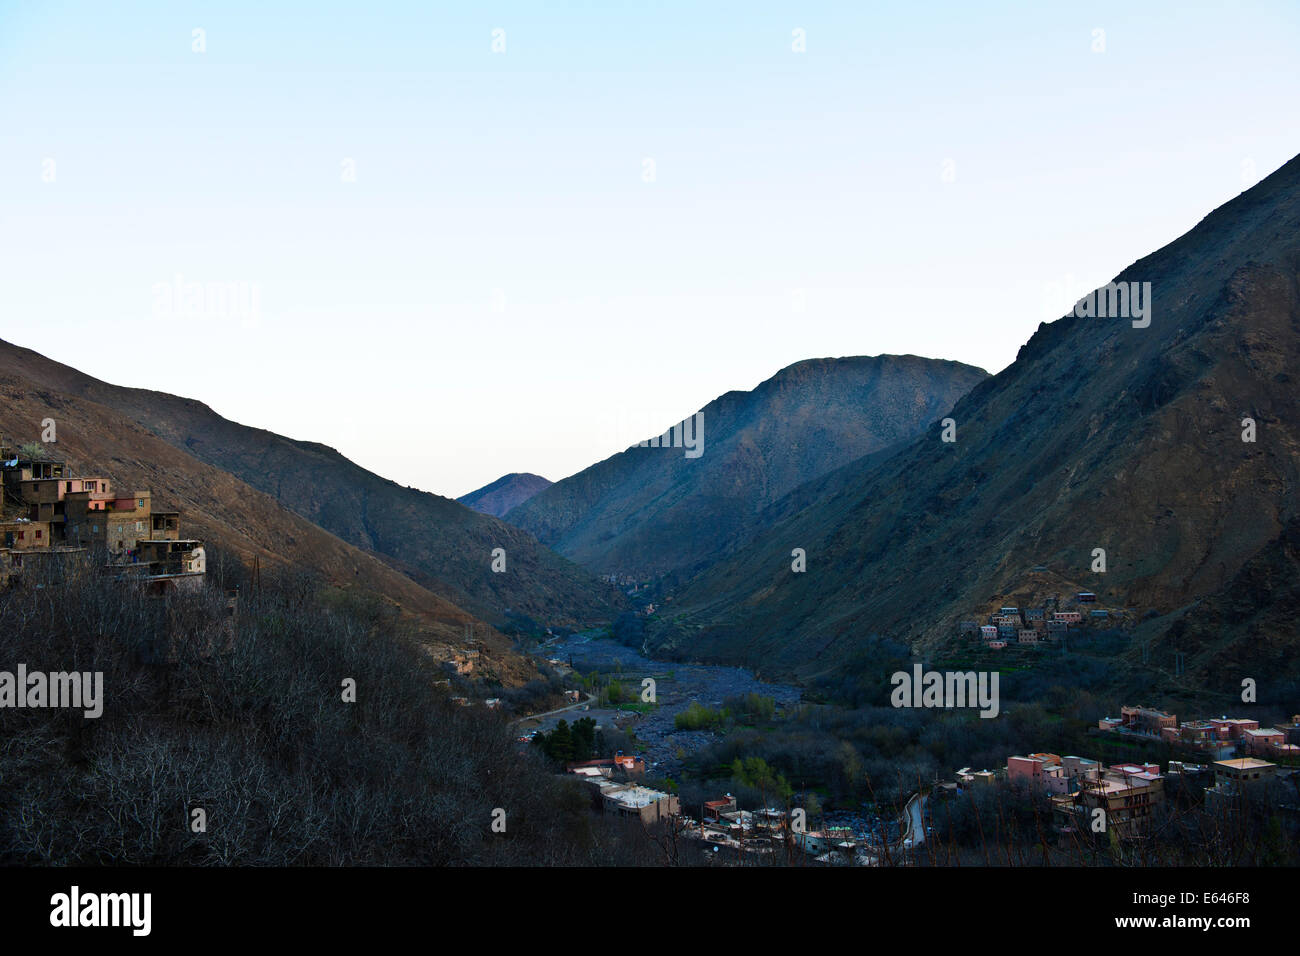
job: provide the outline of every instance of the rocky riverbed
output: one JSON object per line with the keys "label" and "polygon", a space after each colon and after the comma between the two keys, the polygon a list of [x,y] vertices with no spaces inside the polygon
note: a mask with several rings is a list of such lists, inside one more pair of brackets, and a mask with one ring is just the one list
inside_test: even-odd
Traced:
{"label": "rocky riverbed", "polygon": [[674,725],[676,716],[693,702],[717,709],[726,698],[754,692],[774,699],[779,710],[796,705],[802,697],[800,687],[763,682],[743,668],[658,661],[646,657],[636,650],[606,638],[577,635],[546,645],[545,653],[583,670],[595,669],[620,675],[625,689],[639,694],[644,677],[655,679],[656,707],[643,714],[609,708],[575,711],[547,720],[543,727],[556,723],[562,717],[594,716],[600,722],[612,721],[622,728],[630,728],[645,745],[644,755],[651,770],[657,775],[672,775],[680,770],[679,750],[689,755],[721,738],[709,731],[678,731]]}

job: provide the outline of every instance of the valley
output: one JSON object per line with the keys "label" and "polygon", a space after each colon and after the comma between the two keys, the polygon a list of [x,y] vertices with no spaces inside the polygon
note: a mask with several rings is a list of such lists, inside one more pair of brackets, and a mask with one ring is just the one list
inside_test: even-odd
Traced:
{"label": "valley", "polygon": [[[588,716],[632,734],[646,758],[647,770],[657,777],[676,777],[682,772],[684,760],[718,738],[708,731],[676,729],[675,719],[694,702],[719,709],[726,699],[754,693],[771,697],[781,710],[797,706],[802,692],[798,686],[762,682],[744,668],[653,660],[597,631],[579,634],[544,645],[544,653],[571,666],[579,674],[599,674],[626,685],[634,699],[627,709],[600,706],[565,717]],[[642,681],[648,678],[655,681],[653,706],[641,707]],[[550,731],[561,718],[552,717],[544,721],[525,723],[524,729]]]}

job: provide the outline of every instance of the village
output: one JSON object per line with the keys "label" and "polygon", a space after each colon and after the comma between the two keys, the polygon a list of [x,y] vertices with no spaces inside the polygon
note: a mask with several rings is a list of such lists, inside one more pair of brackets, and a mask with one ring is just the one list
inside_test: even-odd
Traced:
{"label": "village", "polygon": [[65,460],[49,456],[44,445],[35,442],[20,446],[0,437],[0,477],[3,483],[3,498],[0,507],[0,586],[39,561],[101,561],[104,572],[137,583],[152,594],[201,588],[206,572],[206,553],[201,540],[180,537],[180,512],[153,509],[150,490],[133,490],[130,494],[114,489],[112,480],[99,474],[75,475]]}
{"label": "village", "polygon": [[[958,799],[977,788],[1003,785],[1037,792],[1049,797],[1056,830],[1062,834],[1078,831],[1107,832],[1122,840],[1141,838],[1166,797],[1165,780],[1177,776],[1203,780],[1206,808],[1219,816],[1231,813],[1251,787],[1300,772],[1260,757],[1261,753],[1290,758],[1300,753],[1300,714],[1278,728],[1260,728],[1255,720],[1223,717],[1183,724],[1195,730],[1193,743],[1214,760],[1209,764],[1170,760],[1164,773],[1156,762],[1136,761],[1105,765],[1094,759],[1040,752],[1009,756],[1003,769],[974,771],[964,766],[947,782],[938,781],[909,798],[897,823],[884,822],[875,833],[834,825],[811,830],[804,809],[771,807],[743,811],[729,792],[704,802],[697,817],[685,812],[677,795],[639,783],[647,771],[643,756],[618,753],[611,757],[567,763],[564,773],[588,785],[594,811],[648,824],[665,823],[673,834],[702,844],[705,850],[726,851],[731,862],[748,854],[798,853],[817,863],[833,865],[907,865],[930,831],[924,811],[927,799]],[[1172,716],[1149,708],[1125,707],[1120,721],[1104,718],[1099,729],[1174,743]],[[1208,743],[1199,737],[1202,723],[1210,728]]]}
{"label": "village", "polygon": [[1201,753],[1212,759],[1223,759],[1234,756],[1268,757],[1284,762],[1300,762],[1300,715],[1293,715],[1290,722],[1277,727],[1261,728],[1256,719],[1221,717],[1179,722],[1175,715],[1149,707],[1122,706],[1120,718],[1104,717],[1099,720],[1099,730],[1141,739],[1156,740]]}
{"label": "village", "polygon": [[[850,827],[814,826],[794,798],[794,806],[741,809],[732,793],[718,793],[696,806],[685,807],[672,785],[646,784],[648,759],[641,754],[618,753],[564,764],[564,775],[580,779],[588,788],[594,812],[666,826],[669,832],[719,856],[719,862],[740,862],[752,855],[795,854],[812,862],[831,865],[908,865],[930,832],[927,808],[934,801],[961,800],[988,786],[1037,793],[1048,800],[1056,833],[1105,832],[1119,840],[1141,839],[1167,798],[1166,781],[1177,777],[1203,792],[1204,809],[1216,816],[1230,815],[1253,786],[1300,773],[1300,713],[1275,727],[1261,727],[1259,720],[1225,715],[1179,723],[1175,715],[1149,707],[1124,705],[1118,718],[1101,717],[1092,733],[1102,739],[1114,736],[1131,744],[1165,744],[1180,752],[1164,767],[1146,758],[1107,761],[1045,752],[1009,755],[1002,767],[991,770],[958,769],[951,779],[922,783],[899,812]],[[570,710],[580,695],[569,691]],[[518,737],[521,743],[532,740],[530,734]]]}
{"label": "village", "polygon": [[[1204,756],[1210,764],[1171,759],[1164,775],[1156,762],[1127,762],[1106,766],[1088,758],[1042,753],[1008,757],[1005,769],[973,771],[968,766],[957,771],[956,782],[944,786],[951,791],[1003,781],[1046,791],[1063,827],[1088,824],[1099,810],[1104,811],[1106,828],[1121,837],[1141,836],[1152,813],[1164,800],[1167,775],[1208,775],[1205,796],[1207,807],[1223,813],[1247,787],[1300,772],[1292,768],[1300,751],[1300,713],[1277,728],[1261,728],[1255,719],[1222,717],[1178,723],[1175,715],[1147,707],[1123,706],[1119,718],[1104,717],[1099,722],[1099,732],[1172,745]],[[1265,756],[1293,762],[1290,768],[1264,758]]]}
{"label": "village", "polygon": [[961,620],[958,625],[958,635],[979,637],[990,650],[1001,650],[1012,644],[1033,646],[1045,642],[1055,642],[1064,639],[1071,629],[1085,625],[1115,627],[1127,620],[1126,610],[1097,607],[1097,594],[1087,591],[1077,591],[1070,600],[1063,601],[1057,596],[1036,607],[1003,606],[988,616],[984,625],[973,619]]}
{"label": "village", "polygon": [[575,777],[588,787],[594,811],[605,815],[637,820],[644,824],[665,823],[667,831],[730,863],[750,856],[769,857],[779,854],[786,859],[805,857],[812,862],[833,865],[874,865],[886,859],[894,863],[905,863],[909,852],[924,841],[923,807],[924,797],[919,794],[907,803],[901,825],[892,821],[880,827],[880,833],[860,834],[848,827],[810,828],[804,808],[763,807],[752,811],[741,809],[735,796],[727,792],[703,803],[697,817],[684,812],[678,796],[637,782],[647,773],[644,758],[617,753],[613,757],[568,763],[564,774]]}

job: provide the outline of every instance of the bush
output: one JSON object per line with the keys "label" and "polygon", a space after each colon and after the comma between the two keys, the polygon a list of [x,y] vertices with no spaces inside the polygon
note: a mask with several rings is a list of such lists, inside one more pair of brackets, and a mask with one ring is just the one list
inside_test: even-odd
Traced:
{"label": "bush", "polygon": [[697,702],[692,702],[686,709],[675,715],[674,725],[677,730],[710,730],[721,726],[725,718],[723,712],[714,710]]}

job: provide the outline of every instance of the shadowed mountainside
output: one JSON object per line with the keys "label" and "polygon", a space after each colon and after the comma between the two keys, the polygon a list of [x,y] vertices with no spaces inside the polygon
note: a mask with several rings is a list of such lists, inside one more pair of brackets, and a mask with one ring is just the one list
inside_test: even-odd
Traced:
{"label": "shadowed mountainside", "polygon": [[[1126,608],[1144,620],[1137,636],[1158,648],[1155,666],[1172,672],[1171,627],[1188,634],[1185,682],[1202,683],[1211,675],[1239,683],[1242,652],[1276,665],[1287,654],[1295,671],[1294,590],[1270,585],[1295,567],[1293,526],[1300,483],[1300,204],[1300,158],[1208,216],[1187,234],[1122,271],[1116,281],[1151,282],[1153,305],[1149,327],[1136,329],[1130,319],[1068,316],[1039,328],[1009,368],[977,386],[953,408],[958,440],[946,444],[937,425],[894,454],[861,459],[774,505],[771,529],[676,593],[674,620],[657,622],[649,643],[661,652],[763,664],[773,672],[822,674],[848,658],[866,635],[884,633],[933,650],[955,640],[955,625],[1007,602],[1023,605],[1077,588],[1095,591],[1103,607]],[[790,551],[807,548],[808,572],[792,574]],[[1097,547],[1106,551],[1106,573],[1090,570]],[[1257,442],[1243,442],[1244,418],[1256,421]]]}
{"label": "shadowed mountainside", "polygon": [[[38,393],[86,399],[114,411],[136,426],[197,460],[229,474],[270,497],[303,518],[393,567],[421,586],[474,615],[494,624],[504,623],[507,610],[546,622],[573,624],[609,618],[619,597],[579,567],[546,549],[527,533],[444,497],[401,486],[367,471],[325,445],[295,440],[226,420],[201,402],[158,392],[112,386],[23,348],[0,342],[0,374],[22,375]],[[506,573],[493,573],[490,568],[493,548],[507,551]]]}
{"label": "shadowed mountainside", "polygon": [[951,408],[959,397],[987,376],[982,370],[956,363],[904,355],[807,360],[785,368],[749,392],[731,391],[702,409],[704,447],[699,457],[687,458],[683,448],[632,447],[555,484],[507,514],[507,518],[563,554],[596,571],[652,575],[692,570],[734,549],[737,543],[760,529],[763,509],[796,487],[857,458],[915,436]]}
{"label": "shadowed mountainside", "polygon": [[207,464],[165,442],[125,416],[94,401],[64,393],[46,379],[34,381],[21,373],[35,364],[24,360],[30,352],[0,345],[0,433],[25,441],[39,436],[41,420],[49,416],[57,422],[58,443],[50,446],[52,457],[65,458],[77,474],[108,476],[119,490],[150,489],[155,510],[180,510],[183,533],[223,547],[249,562],[256,556],[264,566],[289,565],[314,572],[331,585],[379,594],[419,622],[423,641],[437,659],[445,660],[464,647],[467,626],[481,642],[479,673],[498,676],[506,684],[518,684],[535,674],[535,669],[512,650],[511,641],[457,606],[426,589],[372,555],[343,542],[227,472]]}

